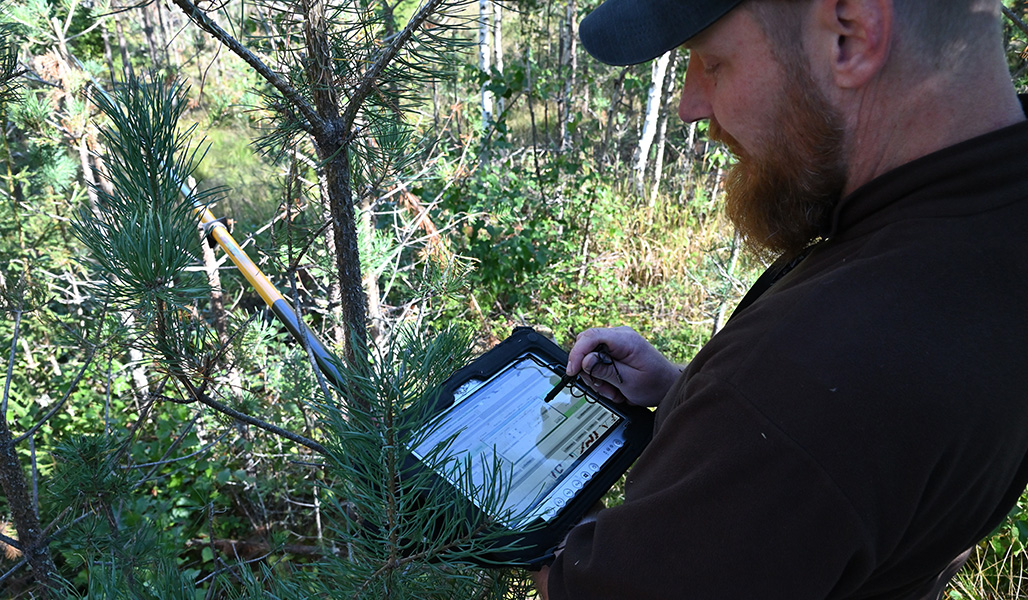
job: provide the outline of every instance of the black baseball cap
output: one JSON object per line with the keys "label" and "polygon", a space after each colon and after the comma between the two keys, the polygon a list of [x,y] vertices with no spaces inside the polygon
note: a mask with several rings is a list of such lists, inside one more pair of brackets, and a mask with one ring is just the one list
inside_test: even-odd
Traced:
{"label": "black baseball cap", "polygon": [[578,30],[583,45],[591,55],[602,62],[612,65],[630,65],[649,61],[680,45],[705,29],[744,0],[607,0],[582,20]]}

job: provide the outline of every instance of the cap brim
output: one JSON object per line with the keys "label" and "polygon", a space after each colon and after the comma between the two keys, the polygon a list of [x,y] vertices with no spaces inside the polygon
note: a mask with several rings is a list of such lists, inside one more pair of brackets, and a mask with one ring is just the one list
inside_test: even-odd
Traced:
{"label": "cap brim", "polygon": [[743,0],[607,0],[582,20],[579,29],[580,38],[585,49],[595,58],[610,65],[630,65],[649,61],[682,44],[708,27]]}

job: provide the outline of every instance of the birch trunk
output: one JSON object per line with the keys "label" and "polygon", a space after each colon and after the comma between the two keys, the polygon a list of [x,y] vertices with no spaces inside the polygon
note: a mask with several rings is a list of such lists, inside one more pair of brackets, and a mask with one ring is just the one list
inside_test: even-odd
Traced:
{"label": "birch trunk", "polygon": [[[492,41],[492,64],[495,71],[501,74],[504,72],[503,47],[502,44],[502,5],[498,2],[492,2],[493,8],[491,27],[490,26]],[[497,113],[502,113],[505,108],[505,97],[495,98],[496,107]]]}
{"label": "birch trunk", "polygon": [[665,84],[664,83],[672,52],[667,52],[652,63],[651,83],[648,95],[643,126],[638,145],[635,153],[633,169],[634,173],[633,179],[637,195],[641,198],[645,192],[643,184],[652,144],[656,134]]}
{"label": "birch trunk", "polygon": [[571,101],[572,95],[575,89],[575,81],[577,69],[577,0],[570,0],[565,9],[564,22],[561,31],[561,40],[560,57],[561,71],[564,75],[564,84],[558,99],[559,105],[559,115],[560,147],[562,151],[570,147],[569,125],[572,118]]}
{"label": "birch trunk", "polygon": [[[491,24],[493,9],[493,0],[479,0],[479,35],[478,62],[480,71],[487,76],[490,74],[493,51],[491,47]],[[494,114],[493,95],[488,88],[488,79],[482,85],[480,90],[481,104],[481,119],[483,129],[488,129],[492,122]]]}
{"label": "birch trunk", "polygon": [[671,57],[666,76],[660,105],[663,107],[658,117],[657,138],[655,144],[655,154],[653,172],[653,183],[650,194],[648,205],[652,208],[655,204],[659,191],[662,175],[667,127],[670,116],[673,112],[672,108],[674,104],[670,102],[675,90],[675,74],[678,62],[678,55],[675,49],[670,51]]}
{"label": "birch trunk", "polygon": [[104,46],[104,62],[108,69],[110,80],[112,82],[116,80],[116,73],[114,68],[113,57],[110,41],[110,37],[109,30],[106,24],[101,24],[100,30]]}

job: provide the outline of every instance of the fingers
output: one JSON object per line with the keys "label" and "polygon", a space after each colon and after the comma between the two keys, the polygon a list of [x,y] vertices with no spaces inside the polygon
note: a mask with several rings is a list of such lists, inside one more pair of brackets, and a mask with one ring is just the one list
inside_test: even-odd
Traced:
{"label": "fingers", "polygon": [[616,402],[626,402],[627,400],[622,390],[612,382],[592,377],[583,371],[580,376],[587,386],[600,396],[606,399]]}
{"label": "fingers", "polygon": [[571,375],[580,375],[592,384],[593,389],[605,397],[644,406],[656,406],[677,379],[680,370],[631,327],[617,327],[617,328],[589,329],[579,334],[569,354],[567,372]]}
{"label": "fingers", "polygon": [[591,352],[584,357],[582,363],[582,372],[595,378],[612,382],[617,381],[621,378],[616,365],[608,355],[597,352]]}
{"label": "fingers", "polygon": [[594,392],[605,398],[618,402],[624,402],[626,398],[620,389],[611,383],[591,376],[584,372],[579,376]]}
{"label": "fingers", "polygon": [[[593,354],[600,344],[606,344],[611,348],[616,348],[615,335],[616,329],[602,329],[592,328],[578,334],[574,345],[569,353],[568,373],[573,375],[584,371],[589,372],[589,369],[583,369],[583,361],[588,355]],[[598,358],[594,356],[594,361]]]}

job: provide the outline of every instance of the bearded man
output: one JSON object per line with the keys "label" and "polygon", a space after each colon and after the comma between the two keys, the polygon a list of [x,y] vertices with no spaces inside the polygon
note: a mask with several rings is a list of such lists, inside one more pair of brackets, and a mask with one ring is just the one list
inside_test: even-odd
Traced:
{"label": "bearded man", "polygon": [[[690,56],[679,112],[684,121],[709,119],[711,135],[724,141],[739,158],[725,189],[728,211],[753,250],[780,257],[746,295],[726,326],[681,370],[629,328],[593,329],[581,334],[570,354],[568,373],[580,373],[607,397],[658,408],[654,439],[628,476],[625,502],[574,528],[541,585],[552,599],[936,599],[971,547],[1002,522],[1028,482],[1028,122],[1010,81],[1001,38],[999,0],[608,0],[580,24],[582,43],[593,56],[612,65],[645,62],[683,43]],[[593,351],[604,342],[618,365],[618,375]]]}

